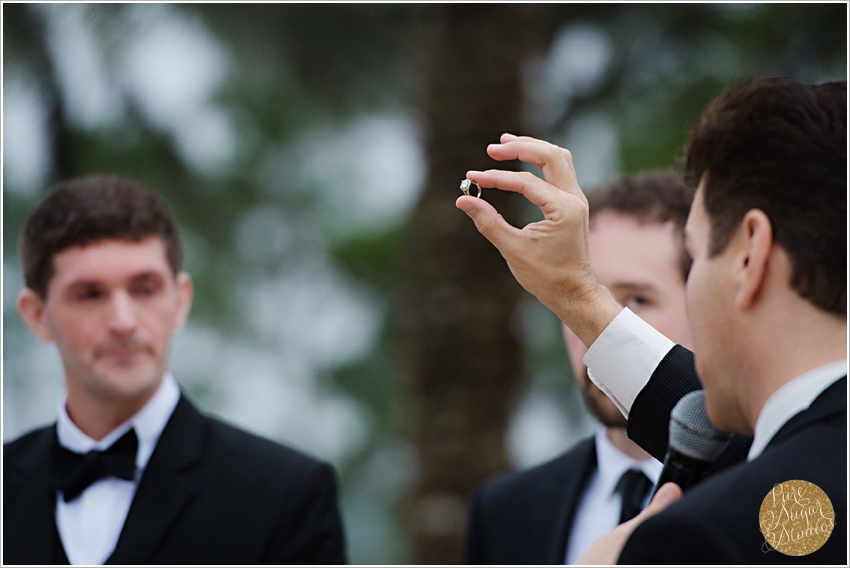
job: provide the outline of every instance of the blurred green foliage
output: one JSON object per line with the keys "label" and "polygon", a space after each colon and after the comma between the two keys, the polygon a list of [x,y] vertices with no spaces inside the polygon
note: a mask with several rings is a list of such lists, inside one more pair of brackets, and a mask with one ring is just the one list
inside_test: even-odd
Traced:
{"label": "blurred green foliage", "polygon": [[[136,178],[161,192],[183,228],[197,293],[192,318],[227,337],[262,342],[233,293],[240,283],[295,271],[312,258],[324,256],[380,307],[383,319],[374,346],[362,358],[321,372],[323,390],[352,398],[364,409],[370,432],[368,442],[338,465],[345,499],[358,504],[357,484],[374,456],[403,439],[409,429],[402,402],[406,377],[402,291],[409,228],[404,217],[385,228],[335,232],[336,219],[323,216],[325,187],[268,166],[292,158],[292,143],[319,126],[342,126],[360,113],[393,110],[418,118],[425,91],[419,69],[421,54],[441,6],[424,4],[201,4],[168,5],[173,12],[206,28],[232,59],[229,76],[212,101],[231,116],[239,147],[229,167],[210,173],[197,171],[181,156],[172,137],[143,113],[134,99],[125,92],[126,114],[113,125],[89,129],[68,120],[44,16],[49,5],[3,4],[4,71],[21,70],[48,109],[49,165],[45,182],[104,171]],[[688,131],[707,102],[728,83],[758,75],[784,75],[804,83],[847,78],[847,5],[843,3],[755,4],[556,4],[536,4],[532,33],[539,39],[537,57],[544,57],[558,33],[577,23],[593,25],[611,46],[610,63],[593,88],[571,94],[569,104],[549,122],[529,125],[528,134],[556,139],[578,114],[592,111],[607,115],[617,127],[620,174],[674,166]],[[530,299],[525,330],[541,327],[539,340],[527,340],[526,366],[529,388],[540,388],[574,411],[580,411],[555,320]],[[247,214],[260,208],[278,211],[298,228],[280,255],[262,261],[247,259],[239,252],[237,233]],[[111,80],[120,86],[120,64],[112,60],[133,12],[145,9],[139,5],[87,5],[86,16],[112,73]],[[393,563],[405,560],[405,537],[394,516],[403,493],[387,490],[378,505],[390,527],[375,545],[352,543],[353,563]],[[3,187],[4,262],[16,263],[17,237],[26,214],[43,193]],[[7,303],[3,318],[6,329],[22,327]],[[4,339],[5,371],[14,357]]]}

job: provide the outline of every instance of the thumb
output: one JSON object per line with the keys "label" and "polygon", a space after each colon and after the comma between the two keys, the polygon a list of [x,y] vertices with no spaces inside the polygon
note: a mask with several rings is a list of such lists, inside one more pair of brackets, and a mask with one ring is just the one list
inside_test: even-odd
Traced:
{"label": "thumb", "polygon": [[496,210],[493,206],[483,199],[469,196],[460,196],[456,202],[456,207],[466,213],[474,222],[477,230],[495,246],[504,255],[512,240],[521,237],[521,231],[510,225]]}
{"label": "thumb", "polygon": [[682,489],[675,482],[667,482],[660,488],[646,508],[638,516],[643,520],[656,514],[662,511],[680,499],[682,495]]}

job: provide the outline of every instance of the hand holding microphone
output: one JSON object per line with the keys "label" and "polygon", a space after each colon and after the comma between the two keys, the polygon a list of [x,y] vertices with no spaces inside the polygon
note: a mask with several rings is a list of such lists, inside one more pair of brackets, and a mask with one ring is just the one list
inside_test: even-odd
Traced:
{"label": "hand holding microphone", "polygon": [[671,412],[668,449],[661,474],[653,492],[653,497],[649,506],[635,518],[620,525],[607,535],[599,538],[576,563],[581,564],[615,564],[627,540],[636,527],[648,518],[655,515],[680,498],[683,492],[701,480],[708,468],[724,450],[730,441],[731,435],[718,430],[710,422],[705,410],[704,391],[698,390],[685,395],[676,405]]}

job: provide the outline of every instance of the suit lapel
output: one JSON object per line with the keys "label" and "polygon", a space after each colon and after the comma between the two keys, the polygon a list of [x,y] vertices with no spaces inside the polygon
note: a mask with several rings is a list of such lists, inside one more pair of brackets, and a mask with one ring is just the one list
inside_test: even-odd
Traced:
{"label": "suit lapel", "polygon": [[782,426],[767,445],[766,449],[791,436],[809,424],[815,422],[842,411],[846,413],[847,405],[847,377],[845,376],[824,390],[812,403],[808,408],[795,415]]}
{"label": "suit lapel", "polygon": [[206,425],[206,419],[182,395],[160,438],[143,474],[114,552],[107,560],[107,564],[140,564],[149,563],[159,544],[180,514],[192,499],[197,489],[197,470],[202,458]]}
{"label": "suit lapel", "polygon": [[12,504],[8,509],[4,503],[4,515],[6,519],[17,519],[14,523],[4,522],[4,547],[8,557],[19,558],[26,564],[45,564],[68,563],[55,523],[56,493],[50,486],[49,469],[49,459],[51,446],[55,441],[55,425],[38,432],[36,439],[28,449],[17,461],[14,472],[15,480],[3,487],[8,493],[3,499]]}
{"label": "suit lapel", "polygon": [[547,527],[540,526],[538,530],[550,532],[547,540],[549,546],[546,556],[546,562],[550,564],[564,564],[568,539],[581,495],[597,465],[597,458],[594,438],[592,437],[583,442],[567,455],[564,465],[555,478],[556,492],[561,494],[561,499],[552,499],[552,504],[556,507],[553,520]]}

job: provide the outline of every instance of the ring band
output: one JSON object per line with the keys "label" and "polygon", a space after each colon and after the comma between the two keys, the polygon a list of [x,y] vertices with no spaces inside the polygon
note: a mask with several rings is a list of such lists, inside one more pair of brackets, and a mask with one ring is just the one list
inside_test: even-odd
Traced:
{"label": "ring band", "polygon": [[476,197],[480,198],[482,193],[481,186],[477,183],[468,179],[463,179],[460,184],[460,188],[465,195],[470,195],[469,191],[471,186],[475,185],[478,191]]}

